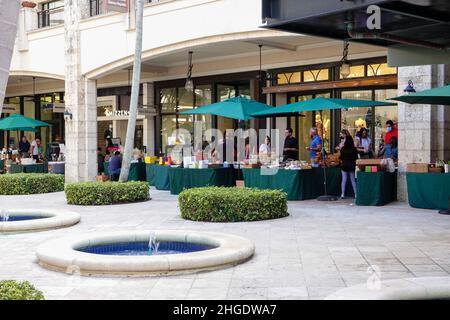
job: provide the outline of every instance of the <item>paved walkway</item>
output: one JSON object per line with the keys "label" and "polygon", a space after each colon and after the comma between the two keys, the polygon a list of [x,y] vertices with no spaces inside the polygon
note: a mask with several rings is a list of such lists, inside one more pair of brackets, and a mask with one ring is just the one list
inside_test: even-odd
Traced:
{"label": "paved walkway", "polygon": [[[79,212],[82,216],[81,223],[70,228],[34,233],[7,235],[0,235],[0,279],[30,280],[43,292],[48,299],[320,299],[341,288],[365,282],[378,276],[383,280],[410,277],[447,276],[450,271],[450,217],[439,215],[436,211],[412,209],[402,202],[384,207],[355,207],[349,199],[335,203],[323,203],[315,201],[293,202],[289,204],[290,217],[277,220],[246,223],[201,223],[186,221],[180,218],[175,195],[151,189],[152,200],[144,203],[96,207],[67,206],[63,193],[31,196],[0,196],[0,208],[5,209],[30,208],[62,208]],[[234,268],[191,275],[148,278],[108,278],[72,276],[44,269],[37,264],[34,253],[37,246],[44,241],[69,234],[100,231],[127,230],[132,229],[184,229],[225,232],[240,235],[253,240],[256,245],[256,254],[251,260]],[[371,264],[376,273],[367,272]]]}

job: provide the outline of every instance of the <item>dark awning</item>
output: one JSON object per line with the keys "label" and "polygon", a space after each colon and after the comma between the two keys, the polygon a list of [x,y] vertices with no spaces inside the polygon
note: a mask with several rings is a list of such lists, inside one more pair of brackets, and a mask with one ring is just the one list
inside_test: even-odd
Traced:
{"label": "dark awning", "polygon": [[[349,23],[350,21],[353,34],[378,34],[382,37],[375,39],[370,37],[354,40],[360,42],[384,46],[392,46],[400,43],[394,39],[405,39],[424,47],[428,45],[436,47],[450,47],[450,0],[405,0],[397,1],[389,0],[385,1],[377,0],[313,0],[263,0],[263,27],[291,32],[343,40],[349,40]],[[366,23],[368,16],[367,11],[368,5],[378,5],[381,9],[381,30],[369,30]]]}

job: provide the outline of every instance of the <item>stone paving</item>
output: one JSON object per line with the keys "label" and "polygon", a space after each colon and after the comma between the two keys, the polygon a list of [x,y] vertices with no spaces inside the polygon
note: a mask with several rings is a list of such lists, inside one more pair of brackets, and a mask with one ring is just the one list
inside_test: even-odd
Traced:
{"label": "stone paving", "polygon": [[[180,218],[176,197],[167,192],[151,189],[152,200],[143,203],[96,207],[67,206],[63,193],[29,196],[0,196],[0,208],[5,209],[32,208],[47,209],[62,208],[80,213],[83,217],[79,224],[69,228],[35,233],[0,235],[0,279],[28,280],[45,293],[46,299],[292,299],[320,299],[344,287],[367,282],[369,278],[378,277],[382,280],[412,277],[447,276],[450,271],[450,216],[439,215],[436,211],[412,209],[406,203],[396,203],[383,207],[356,207],[351,200],[328,203],[309,201],[289,203],[290,217],[270,221],[239,223],[203,223],[187,221]],[[35,250],[39,244],[47,240],[71,234],[101,231],[128,230],[133,229],[187,229],[230,233],[246,237],[254,241],[256,245],[256,255],[246,263],[227,269],[190,275],[146,278],[114,277],[109,278],[72,276],[44,269],[36,263]]]}

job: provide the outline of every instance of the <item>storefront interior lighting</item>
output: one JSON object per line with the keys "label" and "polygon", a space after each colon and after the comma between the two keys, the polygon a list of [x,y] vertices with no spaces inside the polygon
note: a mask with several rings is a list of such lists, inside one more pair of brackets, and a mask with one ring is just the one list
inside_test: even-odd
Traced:
{"label": "storefront interior lighting", "polygon": [[404,90],[404,92],[408,94],[414,93],[417,91],[414,89],[414,85],[412,80],[409,80],[408,83],[407,87]]}
{"label": "storefront interior lighting", "polygon": [[348,55],[349,43],[348,41],[344,41],[343,57],[341,61],[340,73],[343,78],[347,78],[351,73],[350,65],[348,61]]}
{"label": "storefront interior lighting", "polygon": [[192,71],[193,67],[192,58],[193,52],[191,51],[189,51],[188,62],[188,66],[187,79],[185,85],[185,89],[189,92],[193,92],[194,88],[194,84],[192,80]]}

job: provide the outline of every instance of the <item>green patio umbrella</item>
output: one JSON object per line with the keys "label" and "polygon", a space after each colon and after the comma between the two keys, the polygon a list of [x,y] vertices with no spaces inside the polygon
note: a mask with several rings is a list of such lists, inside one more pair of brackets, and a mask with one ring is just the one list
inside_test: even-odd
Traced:
{"label": "green patio umbrella", "polygon": [[288,114],[311,111],[318,111],[340,109],[363,107],[382,106],[388,106],[396,104],[376,101],[362,100],[344,99],[328,98],[318,97],[318,98],[297,102],[274,108],[257,112],[252,114],[252,116],[257,117],[261,117],[284,116]]}
{"label": "green patio umbrella", "polygon": [[238,97],[231,98],[224,101],[215,103],[208,105],[203,106],[196,109],[181,112],[180,114],[210,114],[243,121],[249,120],[254,118],[252,114],[262,111],[271,110],[275,108],[259,102],[242,97],[238,96]]}
{"label": "green patio umbrella", "polygon": [[20,141],[19,131],[36,131],[36,128],[43,127],[50,127],[51,125],[45,122],[37,120],[18,114],[12,114],[11,116],[4,118],[0,120],[0,130],[7,131],[17,131],[17,136]]}
{"label": "green patio umbrella", "polygon": [[390,99],[390,100],[394,100],[403,102],[411,104],[421,104],[444,105],[450,105],[450,85],[448,85],[443,87],[431,89],[419,92],[408,94]]}
{"label": "green patio umbrella", "polygon": [[37,120],[18,114],[14,114],[10,116],[0,120],[0,130],[8,131],[12,131],[16,130],[21,131],[35,131],[35,128],[42,127],[50,127],[51,125],[47,123]]}

